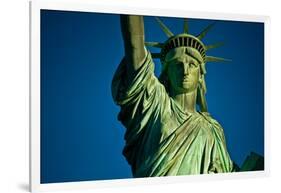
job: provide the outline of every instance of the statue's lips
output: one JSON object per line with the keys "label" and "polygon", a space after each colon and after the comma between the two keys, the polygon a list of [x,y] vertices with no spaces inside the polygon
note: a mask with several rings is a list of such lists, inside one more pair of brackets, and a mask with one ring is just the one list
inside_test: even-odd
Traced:
{"label": "statue's lips", "polygon": [[190,77],[184,77],[182,80],[183,83],[190,82],[190,80],[191,82]]}

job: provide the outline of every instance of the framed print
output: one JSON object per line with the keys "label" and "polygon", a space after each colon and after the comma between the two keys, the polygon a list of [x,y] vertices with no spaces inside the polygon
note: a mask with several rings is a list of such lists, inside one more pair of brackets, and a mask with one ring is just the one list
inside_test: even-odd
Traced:
{"label": "framed print", "polygon": [[30,89],[30,187],[32,192],[36,191],[128,185],[146,183],[167,183],[184,181],[264,176],[269,172],[268,155],[267,99],[268,35],[269,18],[262,16],[249,16],[230,14],[207,13],[173,10],[156,10],[148,7],[143,9],[121,6],[105,6],[87,2],[62,2],[32,1],[30,5]]}

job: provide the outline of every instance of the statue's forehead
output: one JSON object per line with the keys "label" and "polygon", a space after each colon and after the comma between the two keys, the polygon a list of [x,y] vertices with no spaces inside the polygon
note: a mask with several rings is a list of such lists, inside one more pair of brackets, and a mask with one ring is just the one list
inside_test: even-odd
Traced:
{"label": "statue's forehead", "polygon": [[186,54],[185,51],[186,53],[186,48],[184,47],[180,47],[173,49],[168,52],[166,56],[166,60],[169,59],[179,57]]}
{"label": "statue's forehead", "polygon": [[182,55],[172,57],[171,59],[170,57],[169,63],[178,62],[192,62],[197,61],[197,62],[199,61],[195,58],[191,56],[186,54],[182,54]]}
{"label": "statue's forehead", "polygon": [[166,58],[165,56],[165,61],[168,62],[174,60],[183,60],[187,58],[194,58],[200,62],[200,63],[204,61],[203,60],[199,52],[195,49],[187,47],[180,47],[173,49],[167,53]]}

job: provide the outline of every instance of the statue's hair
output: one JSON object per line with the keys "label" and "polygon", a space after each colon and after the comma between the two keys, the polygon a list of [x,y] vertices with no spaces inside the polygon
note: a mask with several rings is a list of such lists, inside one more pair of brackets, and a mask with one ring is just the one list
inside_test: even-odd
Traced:
{"label": "statue's hair", "polygon": [[160,83],[163,84],[167,92],[170,93],[170,85],[168,75],[166,69],[164,72],[163,70],[158,78]]}

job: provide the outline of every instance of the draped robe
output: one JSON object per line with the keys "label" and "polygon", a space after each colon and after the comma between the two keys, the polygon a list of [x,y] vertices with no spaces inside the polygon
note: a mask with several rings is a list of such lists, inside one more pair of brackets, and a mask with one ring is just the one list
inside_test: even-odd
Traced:
{"label": "draped robe", "polygon": [[133,80],[129,81],[126,75],[126,66],[124,58],[115,73],[112,82],[112,94],[114,100],[121,108],[118,118],[126,128],[125,138],[126,144],[124,148],[123,153],[131,167],[132,171],[134,177],[145,177],[158,176],[181,175],[212,173],[229,172],[233,171],[233,164],[227,151],[223,129],[218,122],[211,117],[209,113],[196,112],[192,113],[188,113],[184,112],[181,106],[177,105],[173,99],[168,94],[165,88],[154,74],[154,64],[150,53],[148,52],[144,61],[140,68],[133,75]]}

